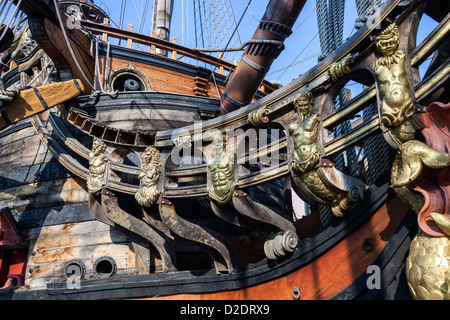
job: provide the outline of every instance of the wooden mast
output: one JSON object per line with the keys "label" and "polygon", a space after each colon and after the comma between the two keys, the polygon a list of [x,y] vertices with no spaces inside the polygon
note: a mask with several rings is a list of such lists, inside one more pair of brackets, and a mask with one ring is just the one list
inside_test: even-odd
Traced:
{"label": "wooden mast", "polygon": [[[155,0],[154,3],[152,21],[151,31],[151,35],[158,38],[169,41],[170,34],[171,18],[173,10],[173,0]],[[157,49],[155,53],[162,55],[167,56],[168,52],[167,50],[163,50]]]}
{"label": "wooden mast", "polygon": [[273,62],[278,56],[284,48],[283,42],[292,32],[292,28],[306,1],[304,0],[271,0],[268,5],[265,13],[247,47],[244,57],[242,58],[226,88],[221,100],[221,114],[226,114],[250,103],[261,84],[269,69]]}

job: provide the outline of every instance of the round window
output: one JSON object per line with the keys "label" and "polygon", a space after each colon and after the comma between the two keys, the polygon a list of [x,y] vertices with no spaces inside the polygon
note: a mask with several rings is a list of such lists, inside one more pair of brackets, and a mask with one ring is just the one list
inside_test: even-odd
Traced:
{"label": "round window", "polygon": [[152,91],[153,88],[147,76],[141,71],[137,69],[132,63],[125,66],[119,67],[111,71],[107,81],[107,89],[111,91]]}
{"label": "round window", "polygon": [[67,281],[68,280],[74,280],[78,279],[79,280],[84,278],[86,269],[84,264],[81,260],[75,259],[76,260],[71,260],[67,262],[64,268],[64,275]]}
{"label": "round window", "polygon": [[106,278],[114,276],[117,270],[117,266],[113,258],[112,258],[108,256],[105,256],[98,258],[95,263],[93,268],[94,272],[95,275],[100,278]]}

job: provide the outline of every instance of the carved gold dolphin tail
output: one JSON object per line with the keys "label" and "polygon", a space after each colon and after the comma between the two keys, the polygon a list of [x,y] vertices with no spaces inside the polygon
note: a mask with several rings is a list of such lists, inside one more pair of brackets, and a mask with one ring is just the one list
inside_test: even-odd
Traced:
{"label": "carved gold dolphin tail", "polygon": [[446,235],[450,236],[450,217],[444,214],[443,214],[432,212],[430,215],[438,226]]}
{"label": "carved gold dolphin tail", "polygon": [[433,169],[437,169],[450,166],[450,154],[440,152],[428,146],[422,142],[416,140],[412,140],[405,143],[401,146],[399,151],[401,154],[401,168],[399,176],[393,182],[391,186],[394,188],[404,186],[418,177],[421,172],[424,165]]}

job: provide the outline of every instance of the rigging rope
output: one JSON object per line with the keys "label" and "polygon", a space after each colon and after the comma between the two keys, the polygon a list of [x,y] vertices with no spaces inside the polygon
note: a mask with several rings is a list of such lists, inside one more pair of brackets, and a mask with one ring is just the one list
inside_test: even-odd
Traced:
{"label": "rigging rope", "polygon": [[[280,75],[276,81],[278,81],[290,67],[306,61],[318,55],[320,55],[316,53],[299,61],[296,61],[300,56],[312,42],[317,36],[318,35],[317,33],[314,37],[297,56],[289,65],[283,67],[269,73],[265,76],[267,77],[274,74],[284,70],[284,72]],[[294,33],[298,30],[300,26],[302,26],[311,15],[316,9],[316,7],[314,7],[310,12],[299,24],[293,31],[292,33]]]}
{"label": "rigging rope", "polygon": [[63,33],[63,36],[65,40],[70,53],[74,61],[82,76],[92,89],[95,90],[94,86],[92,84],[87,77],[83,71],[74,53],[71,45],[66,32],[61,16],[58,5],[57,0],[53,0],[57,17],[60,25],[60,27]]}
{"label": "rigging rope", "polygon": [[[240,19],[233,32],[226,45],[222,54],[226,51],[234,35],[237,31],[239,26],[243,19],[247,11],[248,6],[249,6],[252,1],[253,0],[249,0],[249,1],[243,13],[242,14]],[[210,75],[206,84],[207,85],[211,79],[212,75],[215,71],[217,69],[218,65],[219,62],[217,62],[214,67],[214,69]]]}
{"label": "rigging rope", "polygon": [[381,5],[381,0],[355,0],[357,9],[358,17],[355,21],[355,29],[358,29],[362,27],[366,22],[370,16],[372,16]]}
{"label": "rigging rope", "polygon": [[320,61],[327,55],[338,47],[342,43],[343,35],[344,10],[345,6],[345,0],[316,0],[318,26],[319,32],[319,37],[321,46],[322,54],[319,58]]}
{"label": "rigging rope", "polygon": [[[19,7],[22,1],[23,0],[19,0],[10,18],[4,31],[0,37],[0,41],[3,40],[4,36],[6,35],[7,31],[11,26],[15,24],[18,17],[20,13]],[[8,11],[12,2],[12,0],[9,6],[8,7]],[[5,19],[7,12],[5,12]],[[2,21],[4,20],[3,18]],[[13,19],[14,17],[14,21]],[[20,22],[20,19],[19,20]]]}
{"label": "rigging rope", "polygon": [[[237,60],[236,54],[231,54],[230,51],[239,51],[235,48],[232,50],[228,50],[231,41],[231,45],[234,46],[237,42],[242,48],[242,44],[239,33],[236,28],[237,24],[235,18],[233,9],[230,0],[209,0],[207,5],[204,0],[193,0],[195,29],[195,46],[198,48],[210,48],[208,49],[199,49],[200,51],[217,52],[222,52],[221,57],[223,58],[224,53],[228,51],[228,61],[232,62]],[[227,42],[226,50],[222,49]],[[233,28],[234,32],[230,35]]]}
{"label": "rigging rope", "polygon": [[[321,53],[315,53],[298,61],[295,61],[288,65],[272,71],[268,73],[267,73],[266,77],[268,77],[281,71],[288,69],[293,66],[304,62],[309,60],[313,58],[318,56]],[[317,34],[316,35],[317,37]]]}
{"label": "rigging rope", "polygon": [[277,81],[279,80],[290,67],[294,65],[295,62],[299,57],[313,41],[317,36],[319,34],[317,33],[309,42],[297,56],[291,64],[287,66],[283,72],[277,79]]}

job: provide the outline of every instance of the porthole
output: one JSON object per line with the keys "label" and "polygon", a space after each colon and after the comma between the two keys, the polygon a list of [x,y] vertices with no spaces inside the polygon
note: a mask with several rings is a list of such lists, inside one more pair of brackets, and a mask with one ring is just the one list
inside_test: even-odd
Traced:
{"label": "porthole", "polygon": [[117,266],[115,260],[112,258],[108,256],[104,256],[99,258],[98,258],[94,264],[93,270],[95,275],[99,278],[106,278],[114,276],[117,270]]}
{"label": "porthole", "polygon": [[111,91],[152,91],[153,88],[147,76],[141,71],[137,69],[132,63],[112,70],[108,78],[107,83],[107,89]]}
{"label": "porthole", "polygon": [[65,265],[64,270],[64,275],[66,279],[66,280],[83,279],[85,276],[86,269],[84,263],[80,260],[76,259],[68,261]]}

